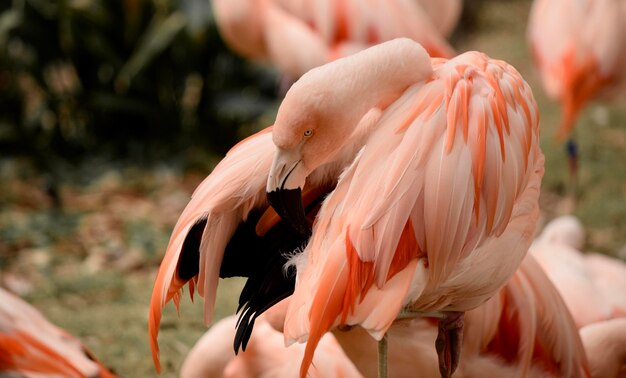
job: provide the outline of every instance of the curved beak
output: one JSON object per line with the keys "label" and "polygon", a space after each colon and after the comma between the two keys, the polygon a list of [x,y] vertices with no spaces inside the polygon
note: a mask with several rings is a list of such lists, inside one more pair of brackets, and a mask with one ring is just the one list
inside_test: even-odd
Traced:
{"label": "curved beak", "polygon": [[266,190],[269,203],[280,217],[288,223],[297,232],[302,236],[308,238],[311,234],[311,226],[306,218],[306,215],[302,201],[302,189],[306,179],[307,173],[302,163],[302,158],[299,151],[290,151],[279,149],[276,154],[270,171]]}

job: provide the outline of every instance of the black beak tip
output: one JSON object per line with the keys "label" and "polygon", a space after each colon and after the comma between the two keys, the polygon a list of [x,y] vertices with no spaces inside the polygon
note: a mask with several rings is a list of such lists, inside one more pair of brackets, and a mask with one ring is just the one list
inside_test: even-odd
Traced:
{"label": "black beak tip", "polygon": [[300,188],[295,189],[277,189],[267,193],[267,197],[270,204],[281,218],[285,221],[297,232],[301,235],[307,238],[311,236],[311,227],[306,217],[306,215],[302,201],[302,193]]}

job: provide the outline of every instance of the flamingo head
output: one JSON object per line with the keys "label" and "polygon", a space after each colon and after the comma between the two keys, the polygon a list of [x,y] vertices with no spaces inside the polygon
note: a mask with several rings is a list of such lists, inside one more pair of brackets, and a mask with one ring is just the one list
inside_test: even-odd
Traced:
{"label": "flamingo head", "polygon": [[306,218],[301,196],[307,176],[317,167],[323,164],[332,153],[341,147],[341,140],[330,129],[316,110],[316,104],[311,99],[311,92],[307,92],[307,96],[295,98],[286,97],[278,113],[273,130],[273,140],[276,147],[276,151],[267,182],[267,190],[268,200],[279,216],[291,224],[296,231],[307,238],[311,233],[311,227]]}
{"label": "flamingo head", "polygon": [[373,126],[374,122],[368,118],[368,114],[378,114],[375,109],[383,110],[397,99],[409,86],[432,76],[430,58],[422,46],[412,40],[404,38],[389,41],[308,71],[288,91],[278,111],[272,132],[273,141],[276,147],[276,152],[267,183],[268,200],[277,213],[304,236],[310,235],[310,226],[307,221],[301,199],[302,189],[309,174],[326,164],[340,161],[339,157],[352,146],[358,145],[358,140],[366,130]]}

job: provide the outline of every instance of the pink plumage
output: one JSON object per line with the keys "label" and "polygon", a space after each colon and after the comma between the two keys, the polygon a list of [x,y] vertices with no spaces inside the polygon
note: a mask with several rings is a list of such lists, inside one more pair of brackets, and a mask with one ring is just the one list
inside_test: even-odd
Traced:
{"label": "pink plumage", "polygon": [[533,244],[530,251],[555,284],[572,314],[578,327],[583,327],[587,325],[612,319],[618,317],[626,317],[626,263],[616,259],[594,253],[585,254],[580,251],[584,242],[584,229],[578,220],[571,216],[566,216],[555,219],[547,225],[542,233]]}
{"label": "pink plumage", "polygon": [[297,78],[309,70],[335,59],[364,49],[375,44],[400,37],[408,37],[424,45],[431,55],[447,57],[454,55],[454,51],[440,33],[449,33],[456,23],[461,10],[461,0],[432,1],[419,0],[214,0],[214,7],[217,24],[223,39],[238,53],[248,58],[268,61],[293,78]]}
{"label": "pink plumage", "polygon": [[[235,356],[231,349],[232,341],[235,332],[236,316],[230,316],[218,322],[197,342],[183,363],[180,378],[255,378],[259,377],[268,378],[282,378],[293,377],[304,352],[304,345],[284,346],[282,333],[273,329],[263,316],[259,318],[256,325],[248,347],[246,351]],[[314,361],[314,366],[310,373],[310,377],[329,378],[358,378],[362,376],[357,369],[347,357],[335,339],[331,334],[327,334],[321,341],[320,350]]]}
{"label": "pink plumage", "polygon": [[539,213],[538,204],[539,187],[543,171],[543,156],[539,147],[538,112],[530,89],[513,67],[474,51],[449,60],[432,59],[414,41],[397,39],[310,71],[292,86],[279,110],[272,135],[277,151],[268,182],[268,192],[300,189],[315,168],[340,164],[337,158],[353,154],[332,193],[324,201],[303,258],[297,261],[298,281],[286,319],[285,334],[288,341],[309,341],[300,376],[305,376],[320,336],[337,325],[360,325],[376,338],[381,338],[403,308],[419,313],[463,312],[476,307],[497,292],[519,266],[531,242]]}
{"label": "pink plumage", "polygon": [[[597,352],[605,344],[606,335],[595,336],[599,331],[584,333],[589,350],[584,350],[576,327],[557,291],[531,255],[527,256],[511,280],[490,299],[466,315],[464,352],[454,376],[460,378],[483,377],[486,372],[497,377],[583,377],[589,375],[585,352],[595,353],[597,366],[602,359]],[[217,323],[197,343],[186,358],[181,371],[181,378],[240,377],[292,377],[304,352],[304,346],[298,343],[284,348],[282,334],[271,327],[282,329],[288,301],[274,307],[259,320],[248,351],[235,357],[230,349],[237,319],[233,315]],[[325,334],[315,355],[310,376],[376,377],[377,372],[377,343],[360,326]],[[418,371],[421,377],[440,378],[437,355],[432,346],[437,335],[437,328],[434,319],[421,318],[398,321],[389,330],[388,374],[392,377],[414,377]],[[621,336],[608,336],[617,341]]]}
{"label": "pink plumage", "polygon": [[569,135],[580,112],[588,102],[599,97],[614,94],[616,88],[623,84],[626,77],[624,67],[626,60],[626,25],[623,21],[626,14],[626,7],[623,1],[617,0],[535,0],[531,10],[528,31],[528,35],[535,62],[541,75],[543,86],[548,95],[561,103],[562,113],[561,127],[558,134],[561,138]]}

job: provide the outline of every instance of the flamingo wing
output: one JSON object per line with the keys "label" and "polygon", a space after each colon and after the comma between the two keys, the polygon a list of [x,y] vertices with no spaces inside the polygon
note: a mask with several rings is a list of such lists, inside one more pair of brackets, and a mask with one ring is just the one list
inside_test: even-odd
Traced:
{"label": "flamingo wing", "polygon": [[180,294],[185,284],[189,284],[192,299],[196,286],[200,295],[204,297],[205,315],[205,323],[212,323],[217,286],[221,271],[223,276],[233,276],[239,273],[237,269],[244,269],[247,261],[241,260],[234,271],[228,272],[228,266],[222,267],[225,249],[240,224],[244,222],[253,209],[267,207],[264,188],[273,153],[270,127],[241,142],[233,148],[206,179],[197,188],[174,228],[155,282],[150,305],[149,328],[153,358],[158,371],[159,365],[157,338],[162,309],[172,299],[178,309]]}
{"label": "flamingo wing", "polygon": [[[254,326],[255,319],[267,309],[293,292],[295,281],[295,272],[282,268],[293,253],[301,249],[306,240],[279,217],[267,204],[265,189],[267,178],[274,152],[270,127],[244,140],[235,146],[215,168],[211,174],[199,185],[175,226],[155,282],[150,305],[149,322],[150,343],[155,367],[160,370],[159,351],[157,340],[162,310],[171,299],[178,309],[182,288],[188,283],[192,300],[196,288],[204,300],[204,320],[207,325],[212,323],[218,279],[239,276],[248,278],[240,295],[238,311],[240,315],[234,340],[235,352],[246,347]],[[318,204],[332,185],[327,188],[324,179],[313,180],[304,188],[303,199],[310,217],[314,218],[317,212]]]}
{"label": "flamingo wing", "polygon": [[420,310],[466,310],[477,306],[493,294],[513,273],[521,261],[531,241],[538,215],[539,184],[543,171],[543,158],[539,146],[537,109],[530,89],[513,68],[500,61],[491,60],[481,53],[467,53],[450,61],[434,60],[435,74],[431,81],[413,84],[393,105],[386,109],[361,152],[342,176],[336,188],[322,205],[309,247],[307,265],[298,268],[299,279],[285,324],[286,339],[303,341],[308,338],[307,350],[300,375],[305,374],[317,342],[322,334],[337,324],[360,324],[379,339],[391,324],[402,307],[408,304]]}

